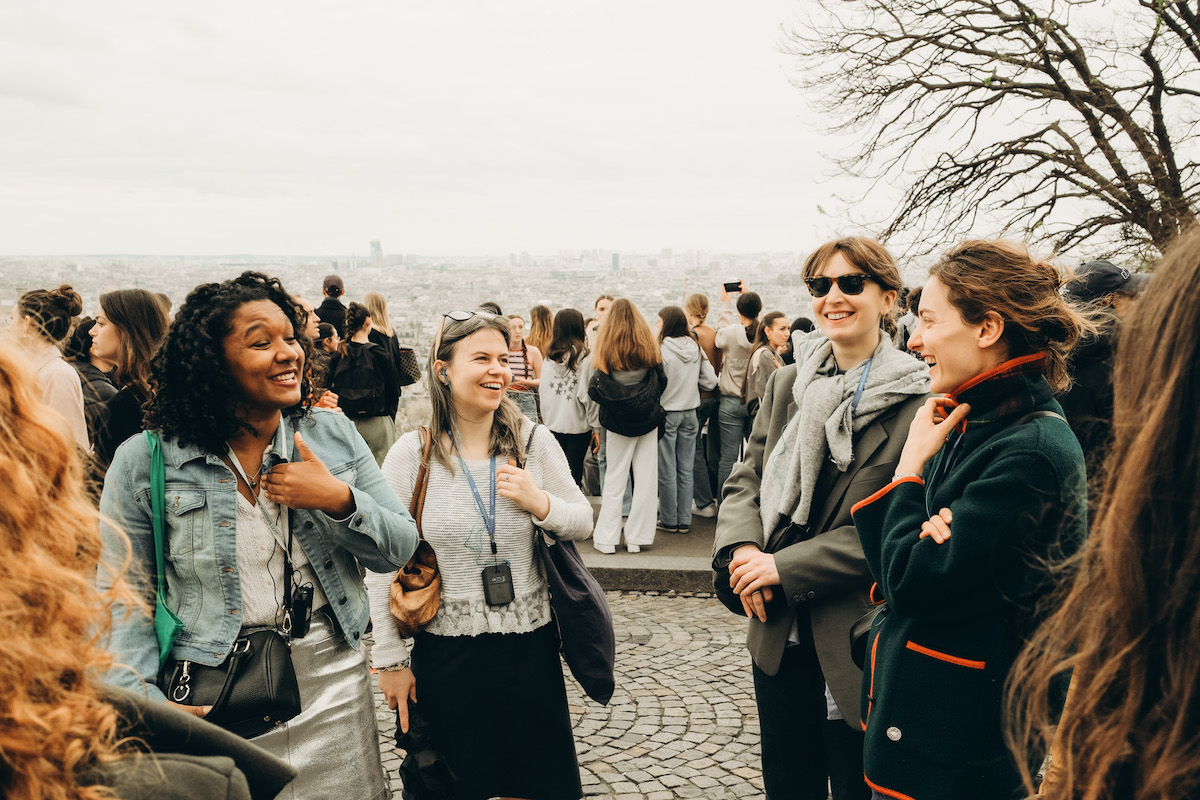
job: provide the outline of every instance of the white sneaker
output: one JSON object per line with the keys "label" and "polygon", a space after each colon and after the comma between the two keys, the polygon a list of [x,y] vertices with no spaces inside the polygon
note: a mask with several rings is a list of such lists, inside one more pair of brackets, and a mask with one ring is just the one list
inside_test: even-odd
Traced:
{"label": "white sneaker", "polygon": [[641,549],[639,545],[633,544],[627,544],[626,549],[627,547],[627,552],[632,553],[640,553]]}
{"label": "white sneaker", "polygon": [[693,500],[691,511],[693,515],[705,518],[712,518],[717,516],[717,505],[715,501],[703,507],[697,506]]}
{"label": "white sneaker", "polygon": [[616,547],[613,545],[605,545],[594,543],[594,549],[604,554],[616,554]]}

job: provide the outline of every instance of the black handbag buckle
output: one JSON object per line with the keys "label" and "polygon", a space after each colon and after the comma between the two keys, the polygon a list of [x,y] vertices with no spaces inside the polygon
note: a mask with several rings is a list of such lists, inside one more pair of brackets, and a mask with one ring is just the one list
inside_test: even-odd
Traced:
{"label": "black handbag buckle", "polygon": [[236,640],[231,651],[231,656],[239,656],[249,654],[252,648],[250,640],[246,637],[243,637]]}

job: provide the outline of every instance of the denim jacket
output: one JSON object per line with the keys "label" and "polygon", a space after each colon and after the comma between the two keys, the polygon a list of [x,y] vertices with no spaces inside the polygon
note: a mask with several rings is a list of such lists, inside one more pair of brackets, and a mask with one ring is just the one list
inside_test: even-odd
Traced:
{"label": "denim jacket", "polygon": [[[292,510],[289,515],[292,532],[304,550],[349,644],[357,649],[369,621],[369,607],[358,564],[376,571],[394,571],[408,561],[417,544],[416,526],[404,505],[386,484],[372,454],[350,420],[330,411],[314,409],[306,419],[282,418],[282,434],[264,456],[265,468],[284,461],[300,461],[293,439],[296,430],[331,473],[351,486],[355,509],[345,520],[335,520],[319,510]],[[235,539],[237,484],[234,473],[218,456],[163,438],[162,447],[166,471],[164,564],[167,586],[166,603],[184,622],[171,656],[215,666],[227,657],[241,628],[241,596]],[[152,611],[155,604],[155,558],[151,508],[149,448],[143,436],[133,437],[118,448],[106,477],[101,500],[103,552],[99,580],[102,587],[111,584],[111,574],[130,556],[126,578]],[[147,690],[152,699],[164,699],[154,683],[159,667],[157,639],[149,615],[116,608],[109,647],[118,661],[108,678],[119,686]],[[129,543],[107,523],[123,529]]]}

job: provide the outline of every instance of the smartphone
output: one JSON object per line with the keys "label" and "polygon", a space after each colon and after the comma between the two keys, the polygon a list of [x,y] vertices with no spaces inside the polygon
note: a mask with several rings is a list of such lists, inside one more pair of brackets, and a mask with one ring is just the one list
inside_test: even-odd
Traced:
{"label": "smartphone", "polygon": [[723,286],[724,290],[729,293],[741,292],[741,281],[724,282]]}

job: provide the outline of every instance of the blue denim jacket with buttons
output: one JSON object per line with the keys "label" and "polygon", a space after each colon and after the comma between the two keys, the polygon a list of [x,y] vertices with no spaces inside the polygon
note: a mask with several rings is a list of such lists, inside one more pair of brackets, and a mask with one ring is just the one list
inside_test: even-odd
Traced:
{"label": "blue denim jacket with buttons", "polygon": [[[375,571],[396,570],[410,559],[419,538],[412,517],[384,480],[372,454],[350,420],[333,412],[315,408],[308,417],[282,419],[280,434],[264,456],[264,469],[283,461],[301,461],[293,442],[296,430],[333,475],[351,486],[355,510],[344,520],[335,520],[319,510],[292,510],[289,515],[293,535],[303,548],[348,643],[357,648],[369,621],[369,607],[358,564]],[[164,568],[167,586],[166,603],[184,622],[171,657],[215,666],[227,657],[241,628],[241,596],[235,539],[237,484],[233,471],[216,455],[163,438],[162,447],[166,471]],[[101,499],[103,552],[99,580],[102,587],[111,585],[111,575],[130,557],[126,578],[152,611],[155,603],[155,558],[151,508],[149,447],[141,434],[121,444],[107,473]],[[145,690],[152,699],[165,699],[154,683],[159,668],[158,645],[150,615],[115,608],[110,648],[117,662],[108,680],[127,688]],[[123,538],[111,525],[125,532]]]}

